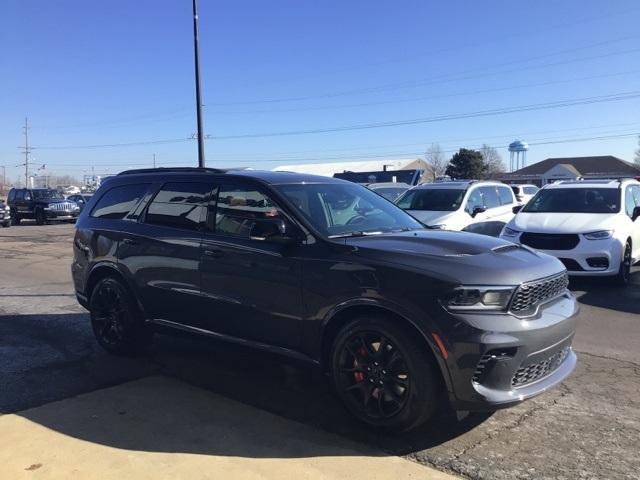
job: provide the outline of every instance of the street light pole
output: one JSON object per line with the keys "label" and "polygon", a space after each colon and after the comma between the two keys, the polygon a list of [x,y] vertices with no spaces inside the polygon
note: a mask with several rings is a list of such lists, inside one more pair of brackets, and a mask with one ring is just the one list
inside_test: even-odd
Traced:
{"label": "street light pole", "polygon": [[197,115],[197,130],[198,152],[198,166],[202,168],[205,164],[204,140],[203,125],[202,111],[201,88],[200,79],[199,44],[198,11],[197,0],[192,0],[193,8],[193,25],[194,47],[195,72]]}

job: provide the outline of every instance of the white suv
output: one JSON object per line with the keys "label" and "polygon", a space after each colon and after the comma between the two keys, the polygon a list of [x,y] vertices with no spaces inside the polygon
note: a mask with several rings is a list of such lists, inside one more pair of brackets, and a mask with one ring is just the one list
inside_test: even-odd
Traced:
{"label": "white suv", "polygon": [[526,245],[557,257],[563,262],[571,275],[584,275],[615,276],[618,284],[625,284],[629,282],[631,265],[640,259],[640,182],[632,179],[618,180],[565,181],[545,186],[505,227],[501,234],[502,238]]}
{"label": "white suv", "polygon": [[511,188],[507,185],[499,182],[479,181],[446,181],[419,185],[409,190],[394,203],[424,224],[431,228],[450,230],[462,230],[488,234],[497,236],[507,222],[514,217],[513,209],[517,204],[515,196]]}
{"label": "white suv", "polygon": [[524,205],[537,193],[539,189],[537,186],[529,184],[519,185],[512,184],[511,187],[515,195],[518,202]]}

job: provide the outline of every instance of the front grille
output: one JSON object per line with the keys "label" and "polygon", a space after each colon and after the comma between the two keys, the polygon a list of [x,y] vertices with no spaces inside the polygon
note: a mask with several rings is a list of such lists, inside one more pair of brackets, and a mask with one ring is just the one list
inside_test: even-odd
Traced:
{"label": "front grille", "polygon": [[549,375],[559,367],[567,357],[570,351],[570,347],[568,346],[555,353],[543,361],[525,366],[518,369],[512,378],[511,383],[512,387],[520,387],[531,383],[541,379]]}
{"label": "front grille", "polygon": [[70,202],[61,202],[59,203],[55,203],[49,204],[49,209],[52,211],[70,212],[73,208],[73,204]]}
{"label": "front grille", "polygon": [[548,234],[525,232],[520,237],[520,243],[536,249],[549,250],[570,250],[576,247],[579,242],[579,236],[576,234]]}
{"label": "front grille", "polygon": [[569,271],[581,271],[585,270],[581,266],[576,260],[567,258],[559,258],[559,259],[564,265],[567,269]]}
{"label": "front grille", "polygon": [[512,300],[510,307],[510,311],[517,313],[526,313],[534,311],[539,304],[558,296],[564,292],[567,288],[569,283],[568,275],[566,271],[560,274],[534,281],[525,283],[519,286]]}

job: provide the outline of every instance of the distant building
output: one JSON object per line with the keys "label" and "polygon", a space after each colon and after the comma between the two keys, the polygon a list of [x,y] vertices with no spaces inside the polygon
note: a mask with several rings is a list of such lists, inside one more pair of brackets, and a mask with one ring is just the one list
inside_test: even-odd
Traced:
{"label": "distant building", "polygon": [[286,171],[318,175],[332,177],[335,173],[352,172],[368,172],[388,170],[388,171],[399,170],[427,170],[427,165],[425,161],[421,159],[400,159],[396,160],[378,160],[356,161],[325,163],[310,163],[294,165],[285,165],[274,168],[275,171]]}
{"label": "distant building", "polygon": [[640,167],[613,156],[606,156],[570,157],[549,158],[525,167],[511,173],[496,174],[492,178],[508,183],[522,184],[529,183],[540,186],[560,180],[575,180],[580,178],[587,179],[633,177],[640,177]]}

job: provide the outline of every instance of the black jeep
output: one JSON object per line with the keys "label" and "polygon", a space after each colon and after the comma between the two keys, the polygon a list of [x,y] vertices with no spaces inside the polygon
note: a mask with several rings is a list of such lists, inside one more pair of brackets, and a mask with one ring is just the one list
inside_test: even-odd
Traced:
{"label": "black jeep", "polygon": [[75,220],[78,216],[80,212],[79,206],[74,202],[65,200],[64,196],[59,191],[52,189],[11,189],[8,196],[8,204],[10,208],[12,221],[14,225],[18,225],[22,219],[35,219],[38,225],[42,225],[49,221]]}

